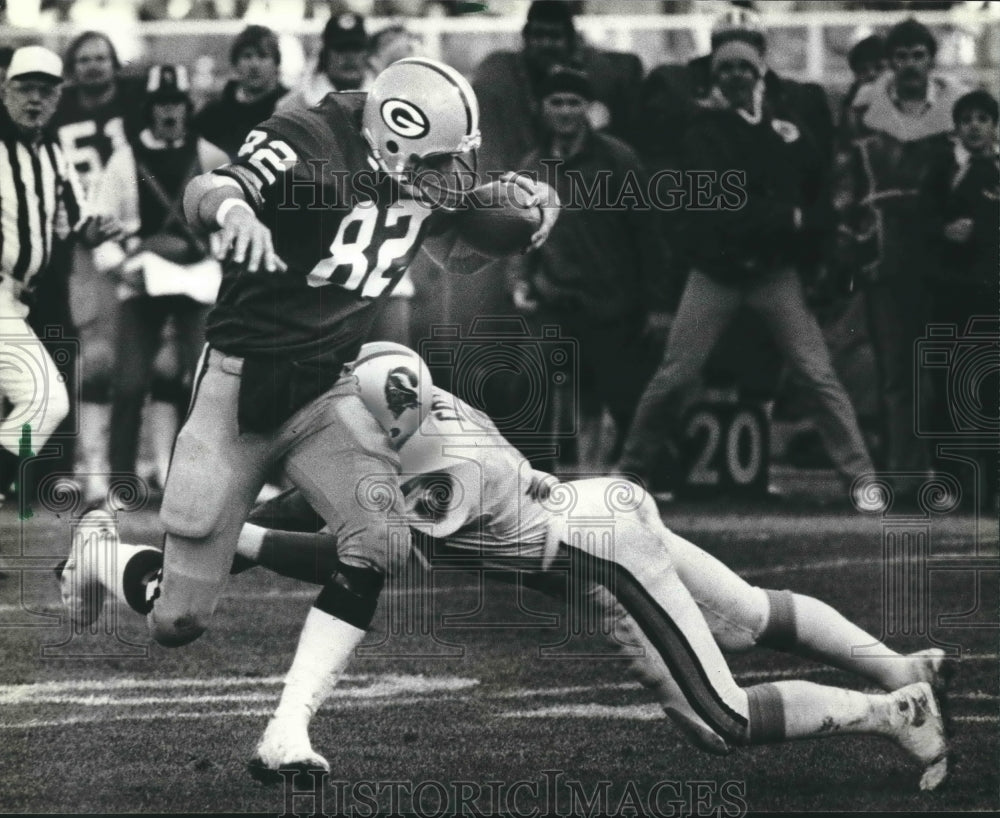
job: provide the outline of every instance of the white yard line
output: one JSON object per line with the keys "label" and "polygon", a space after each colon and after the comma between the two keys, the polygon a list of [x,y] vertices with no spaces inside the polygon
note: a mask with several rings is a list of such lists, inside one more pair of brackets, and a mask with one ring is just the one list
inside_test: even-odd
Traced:
{"label": "white yard line", "polygon": [[[116,714],[98,712],[93,715],[76,715],[58,719],[29,719],[18,722],[0,722],[0,730],[27,730],[41,728],[60,728],[78,725],[94,725],[123,722],[141,722],[161,720],[193,720],[238,717],[268,717],[274,712],[272,708],[253,708],[191,712],[185,711],[178,712],[168,709],[145,713],[139,712]],[[428,702],[424,697],[407,697],[393,700],[349,701],[329,703],[323,708],[335,711],[344,711],[414,705]]]}
{"label": "white yard line", "polygon": [[595,704],[580,704],[578,705],[559,705],[531,710],[520,710],[510,711],[500,714],[505,718],[521,718],[526,719],[549,718],[563,718],[612,719],[650,721],[665,719],[663,709],[654,704],[611,706]]}
{"label": "white yard line", "polygon": [[[126,704],[143,701],[138,697],[92,696],[75,696],[85,689],[103,693],[110,691],[151,690],[155,692],[196,689],[215,690],[237,687],[258,687],[277,686],[284,681],[281,675],[261,678],[219,677],[205,679],[185,678],[139,679],[116,678],[101,680],[87,679],[0,686],[0,705],[29,704],[40,702],[64,703],[74,699],[83,704],[97,704],[99,699],[109,699],[109,704]],[[335,690],[333,695],[338,698],[360,698],[383,697],[409,693],[429,693],[452,692],[468,689],[479,684],[479,680],[467,677],[390,674],[380,675],[369,674],[342,676],[343,685]],[[151,700],[174,702],[205,700],[240,700],[247,697],[263,695],[270,697],[277,695],[276,691],[272,694],[238,693],[195,696],[185,695],[147,697]]]}

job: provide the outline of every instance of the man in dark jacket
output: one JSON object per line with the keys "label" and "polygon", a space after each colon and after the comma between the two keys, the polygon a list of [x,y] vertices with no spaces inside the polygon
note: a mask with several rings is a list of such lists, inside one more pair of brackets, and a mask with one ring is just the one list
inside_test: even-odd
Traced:
{"label": "man in dark jacket", "polygon": [[[637,138],[636,146],[651,169],[675,166],[686,130],[699,108],[711,103],[714,81],[711,67],[713,58],[711,54],[692,59],[687,65],[665,64],[653,69],[643,83],[640,94],[639,108],[644,126]],[[829,160],[832,151],[835,129],[825,90],[819,84],[799,82],[780,76],[765,66],[763,76],[764,99],[771,107],[792,112],[800,126],[806,128]],[[766,50],[766,37],[761,29],[746,26],[744,22],[718,24],[711,34],[712,51],[729,40],[742,40],[764,54]]]}
{"label": "man in dark jacket", "polygon": [[264,26],[250,25],[236,37],[230,51],[230,61],[237,77],[227,83],[220,98],[207,104],[195,118],[194,129],[210,142],[223,150],[234,160],[247,134],[257,125],[270,117],[277,103],[289,90],[280,83],[280,53],[278,39],[274,32]]}
{"label": "man in dark jacket", "polygon": [[[858,90],[844,125],[843,150],[838,154],[833,181],[833,200],[839,226],[833,262],[864,289],[870,337],[877,366],[884,452],[882,466],[901,475],[926,472],[929,467],[925,441],[917,435],[914,426],[916,392],[914,350],[924,328],[924,291],[920,274],[926,250],[914,236],[920,213],[919,190],[936,156],[951,151],[952,107],[964,91],[957,81],[933,71],[937,44],[932,32],[912,18],[894,26],[887,35],[886,48],[891,70]],[[916,488],[900,484],[895,493],[916,500]]]}
{"label": "man in dark jacket", "polygon": [[[926,430],[942,440],[954,442],[956,433],[979,444],[977,452],[967,451],[965,455],[977,458],[982,482],[976,487],[965,472],[966,498],[976,498],[975,487],[996,511],[1000,470],[997,431],[1000,426],[1000,350],[995,341],[998,328],[997,272],[1000,267],[1000,155],[997,148],[998,102],[988,91],[978,89],[960,97],[952,110],[958,138],[951,151],[938,153],[931,162],[919,196],[923,220],[919,233],[926,240],[926,278],[929,323],[938,325],[939,346],[953,345],[955,354],[951,367],[929,366],[926,357],[921,360],[929,379],[933,378]],[[951,453],[938,452],[933,467],[945,471],[955,471],[954,449]]]}
{"label": "man in dark jacket", "polygon": [[818,409],[817,425],[836,468],[847,485],[873,468],[849,398],[834,371],[822,334],[805,301],[797,270],[807,263],[824,227],[822,152],[793,118],[765,103],[763,83],[764,66],[761,53],[744,39],[731,39],[718,46],[712,54],[713,106],[700,111],[685,136],[682,166],[689,172],[715,172],[711,190],[687,203],[683,219],[684,252],[693,266],[658,370],[642,395],[618,470],[647,478],[656,466],[672,424],[677,422],[696,393],[697,380],[710,351],[739,308],[745,305],[762,317],[792,366],[816,398]]}
{"label": "man in dark jacket", "polygon": [[[594,130],[587,120],[587,107],[594,95],[590,79],[584,72],[559,65],[552,70],[539,91],[545,134],[538,146],[518,166],[555,186],[565,206],[559,224],[544,247],[514,263],[514,303],[539,326],[556,325],[578,344],[578,385],[581,406],[566,399],[557,403],[575,417],[563,416],[560,432],[568,432],[570,420],[600,421],[602,410],[607,408],[622,436],[627,430],[641,391],[656,364],[658,352],[648,340],[647,325],[651,312],[662,309],[668,260],[656,210],[634,203],[634,190],[648,190],[647,176],[634,150],[620,140]],[[571,461],[566,452],[561,452],[563,465]],[[580,457],[586,460],[590,452],[580,451]]]}

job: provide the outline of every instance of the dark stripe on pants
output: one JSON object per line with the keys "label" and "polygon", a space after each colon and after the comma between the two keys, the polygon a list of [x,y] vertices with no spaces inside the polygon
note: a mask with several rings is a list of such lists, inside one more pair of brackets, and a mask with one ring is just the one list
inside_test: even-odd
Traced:
{"label": "dark stripe on pants", "polygon": [[682,631],[666,610],[662,608],[639,581],[623,566],[586,553],[574,547],[562,544],[560,550],[568,549],[572,569],[579,576],[611,578],[613,587],[607,588],[624,607],[656,649],[676,681],[691,708],[726,741],[734,745],[746,745],[748,738],[748,721],[741,714],[731,708],[710,682],[704,667]]}

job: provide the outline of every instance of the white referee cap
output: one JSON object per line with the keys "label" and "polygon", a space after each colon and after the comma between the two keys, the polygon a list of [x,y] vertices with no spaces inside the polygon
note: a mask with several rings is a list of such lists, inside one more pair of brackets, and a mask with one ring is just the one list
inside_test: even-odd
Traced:
{"label": "white referee cap", "polygon": [[7,72],[7,80],[28,75],[39,74],[62,82],[63,63],[58,55],[45,47],[35,45],[22,47],[16,50],[12,56]]}

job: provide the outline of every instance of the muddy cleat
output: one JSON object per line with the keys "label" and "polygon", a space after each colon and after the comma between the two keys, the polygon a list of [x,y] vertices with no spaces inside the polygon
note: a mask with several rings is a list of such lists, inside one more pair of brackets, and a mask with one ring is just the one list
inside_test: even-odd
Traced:
{"label": "muddy cleat", "polygon": [[105,600],[107,585],[113,581],[110,571],[114,569],[115,556],[119,540],[115,515],[103,509],[96,509],[86,513],[74,524],[72,544],[68,558],[57,572],[63,604],[66,608],[73,626],[78,629],[86,628],[98,618]]}
{"label": "muddy cleat", "polygon": [[918,681],[927,681],[938,696],[948,688],[956,670],[954,661],[947,660],[945,652],[939,648],[932,648],[909,654],[909,658],[915,660],[919,663],[917,669]]}
{"label": "muddy cleat", "polygon": [[932,791],[944,782],[948,773],[947,743],[945,737],[942,717],[930,685],[926,681],[904,687],[892,694],[893,720],[896,728],[895,737],[899,744],[922,765],[923,771],[920,781],[921,790]]}
{"label": "muddy cleat", "polygon": [[253,757],[248,764],[248,769],[253,779],[269,784],[281,783],[284,779],[280,772],[289,770],[299,773],[315,771],[329,774],[330,768],[328,761],[313,750],[305,728],[297,729],[273,718],[268,725]]}

